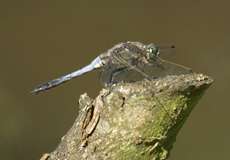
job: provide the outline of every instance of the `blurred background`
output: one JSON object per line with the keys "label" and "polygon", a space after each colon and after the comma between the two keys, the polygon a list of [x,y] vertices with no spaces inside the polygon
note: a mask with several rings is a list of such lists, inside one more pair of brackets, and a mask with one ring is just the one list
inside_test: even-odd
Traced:
{"label": "blurred background", "polygon": [[179,134],[177,140],[171,153],[170,160],[204,160],[229,159],[230,137],[229,117],[230,109],[229,102],[230,74],[229,70],[230,64],[230,20],[229,1],[220,0],[218,1],[202,0],[181,1],[177,0],[153,1],[148,0],[136,1],[130,0],[124,1],[120,0],[110,1],[103,0],[99,1],[64,1],[60,0],[50,1],[10,0],[12,1],[1,1],[0,10],[1,23],[0,28],[0,144],[1,159],[8,160],[20,159],[25,160],[39,159],[43,153],[53,151],[62,137],[74,122],[78,109],[78,99],[80,95],[86,92],[93,98],[97,95],[101,87],[96,71],[75,79],[68,83],[43,94],[35,96],[30,94],[31,89],[41,83],[77,69],[87,64],[100,53],[105,51],[119,42],[130,41],[139,41],[145,43],[174,44],[176,48],[175,53],[166,56],[171,61],[191,67],[194,71],[204,73],[213,77],[216,81],[207,91],[194,110]]}

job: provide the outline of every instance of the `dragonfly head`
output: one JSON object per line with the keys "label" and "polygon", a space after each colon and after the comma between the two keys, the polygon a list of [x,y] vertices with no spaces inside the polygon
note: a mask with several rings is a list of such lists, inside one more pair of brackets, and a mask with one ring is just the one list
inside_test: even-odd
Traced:
{"label": "dragonfly head", "polygon": [[157,58],[158,57],[160,52],[159,51],[159,47],[152,43],[150,45],[149,43],[146,47],[147,53],[147,59],[153,60]]}
{"label": "dragonfly head", "polygon": [[165,46],[160,45],[156,45],[153,43],[149,43],[151,44],[146,45],[147,57],[148,60],[155,60],[159,57],[160,51],[160,50],[163,51],[161,50],[166,50],[175,48],[175,46],[173,45],[163,45]]}

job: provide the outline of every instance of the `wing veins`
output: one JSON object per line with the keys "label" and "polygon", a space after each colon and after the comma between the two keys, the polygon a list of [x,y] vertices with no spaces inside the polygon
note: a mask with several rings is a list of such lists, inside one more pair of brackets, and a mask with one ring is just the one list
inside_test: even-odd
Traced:
{"label": "wing veins", "polygon": [[131,64],[123,58],[121,57],[116,56],[118,55],[113,54],[112,56],[119,62],[125,65],[130,69],[132,69],[136,71],[142,75],[149,80],[149,76],[136,66],[135,66]]}

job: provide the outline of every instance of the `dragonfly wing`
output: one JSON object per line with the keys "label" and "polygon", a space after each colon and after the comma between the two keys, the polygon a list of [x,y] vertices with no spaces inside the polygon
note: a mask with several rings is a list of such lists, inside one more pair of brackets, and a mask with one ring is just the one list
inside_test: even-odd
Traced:
{"label": "dragonfly wing", "polygon": [[145,67],[144,67],[146,74],[150,75],[151,77],[156,78],[163,77],[169,75],[176,75],[187,74],[192,73],[192,69],[179,64],[178,64],[168,61],[158,58],[155,63],[151,63]]}
{"label": "dragonfly wing", "polygon": [[141,64],[138,60],[139,53],[135,53],[125,50],[118,53],[112,55],[109,62],[103,69],[101,73],[101,79],[102,81],[106,86],[114,83],[123,82],[133,82],[144,79],[144,78],[148,78],[148,75],[144,73],[141,69],[142,68],[137,66]]}
{"label": "dragonfly wing", "polygon": [[191,69],[181,65],[171,62],[159,58],[155,61],[150,63],[143,63],[140,61],[136,61],[134,64],[133,61],[137,60],[133,58],[133,60],[128,60],[122,57],[123,56],[114,55],[113,58],[115,58],[119,63],[120,64],[115,64],[113,63],[107,66],[102,73],[104,77],[104,82],[106,85],[121,82],[132,82],[139,81],[145,79],[149,79],[149,80],[162,77],[169,75],[176,75],[193,73]]}

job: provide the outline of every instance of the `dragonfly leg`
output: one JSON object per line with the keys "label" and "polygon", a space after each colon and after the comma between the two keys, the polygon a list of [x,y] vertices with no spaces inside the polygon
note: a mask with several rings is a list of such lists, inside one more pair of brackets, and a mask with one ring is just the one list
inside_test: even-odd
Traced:
{"label": "dragonfly leg", "polygon": [[116,69],[111,72],[110,72],[108,76],[109,76],[109,78],[106,84],[106,86],[110,86],[115,83],[118,83],[120,81],[115,81],[114,78],[115,77],[120,73],[126,69],[127,69],[127,67],[124,67]]}

